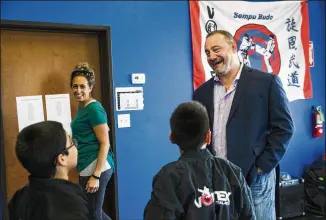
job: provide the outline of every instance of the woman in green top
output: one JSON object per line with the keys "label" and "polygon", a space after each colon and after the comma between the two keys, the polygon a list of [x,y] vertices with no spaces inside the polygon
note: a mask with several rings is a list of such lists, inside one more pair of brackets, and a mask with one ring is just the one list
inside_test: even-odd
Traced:
{"label": "woman in green top", "polygon": [[107,115],[102,105],[90,95],[95,84],[95,76],[94,72],[90,67],[88,63],[78,63],[71,75],[71,80],[70,84],[74,96],[78,102],[78,110],[71,123],[72,134],[74,139],[78,140],[78,162],[77,166],[79,174],[79,183],[85,191],[88,201],[90,214],[94,220],[111,220],[103,211],[102,208],[106,187],[112,175],[114,169],[114,165],[111,151],[109,151],[110,147],[109,136],[109,128],[107,124]]}

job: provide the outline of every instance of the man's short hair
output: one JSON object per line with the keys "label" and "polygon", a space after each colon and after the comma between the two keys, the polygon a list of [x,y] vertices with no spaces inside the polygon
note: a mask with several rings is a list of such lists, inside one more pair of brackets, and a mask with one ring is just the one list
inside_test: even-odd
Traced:
{"label": "man's short hair", "polygon": [[66,133],[61,123],[53,121],[44,121],[25,127],[18,135],[16,143],[16,154],[19,160],[22,165],[32,176],[42,178],[50,178],[54,176],[56,171],[56,157],[65,150],[66,146]]}
{"label": "man's short hair", "polygon": [[187,151],[191,150],[198,149],[205,143],[206,135],[209,130],[209,120],[208,115],[206,109],[203,105],[196,101],[190,101],[179,105],[174,111],[170,119],[171,135],[173,140],[183,151]]}
{"label": "man's short hair", "polygon": [[207,33],[206,39],[207,39],[211,36],[218,34],[223,35],[230,45],[231,44],[234,42],[234,39],[231,33],[227,31],[223,30],[216,30],[214,31],[213,31],[208,34]]}

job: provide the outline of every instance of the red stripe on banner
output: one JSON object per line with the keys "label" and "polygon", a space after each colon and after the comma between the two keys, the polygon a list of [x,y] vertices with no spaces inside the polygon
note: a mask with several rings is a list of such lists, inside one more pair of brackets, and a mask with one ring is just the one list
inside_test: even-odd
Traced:
{"label": "red stripe on banner", "polygon": [[193,57],[193,82],[194,90],[195,90],[199,87],[206,81],[205,76],[205,74],[202,62],[201,53],[201,36],[200,19],[200,15],[199,17],[200,10],[199,6],[198,1],[189,1],[190,10],[191,26],[192,43]]}
{"label": "red stripe on banner", "polygon": [[309,33],[310,29],[309,24],[308,3],[309,2],[301,2],[302,23],[301,26],[301,36],[305,59],[305,73],[304,84],[304,88],[303,90],[305,99],[310,98],[312,98],[312,84],[310,75],[309,58],[309,40],[310,38]]}

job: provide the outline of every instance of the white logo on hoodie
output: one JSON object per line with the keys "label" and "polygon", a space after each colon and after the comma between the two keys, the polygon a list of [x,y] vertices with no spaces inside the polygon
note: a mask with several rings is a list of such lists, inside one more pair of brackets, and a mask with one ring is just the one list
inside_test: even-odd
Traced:
{"label": "white logo on hoodie", "polygon": [[194,203],[198,209],[202,207],[202,205],[207,206],[209,206],[213,204],[214,202],[221,205],[230,205],[230,200],[229,198],[231,194],[231,192],[221,191],[215,191],[211,193],[209,189],[205,186],[204,185],[204,189],[198,189],[199,192],[203,194],[196,199],[195,199]]}

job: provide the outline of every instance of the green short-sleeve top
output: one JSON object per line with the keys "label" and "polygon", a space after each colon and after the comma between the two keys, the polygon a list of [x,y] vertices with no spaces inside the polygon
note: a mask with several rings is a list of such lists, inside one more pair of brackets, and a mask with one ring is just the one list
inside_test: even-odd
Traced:
{"label": "green short-sleeve top", "polygon": [[[98,125],[107,123],[107,115],[102,105],[98,101],[94,101],[82,108],[77,111],[76,115],[73,119],[71,123],[72,137],[78,141],[78,162],[77,167],[79,172],[83,170],[90,165],[93,161],[97,159],[99,153],[100,145],[93,128]],[[112,168],[112,159],[110,154],[108,154],[107,159]]]}

